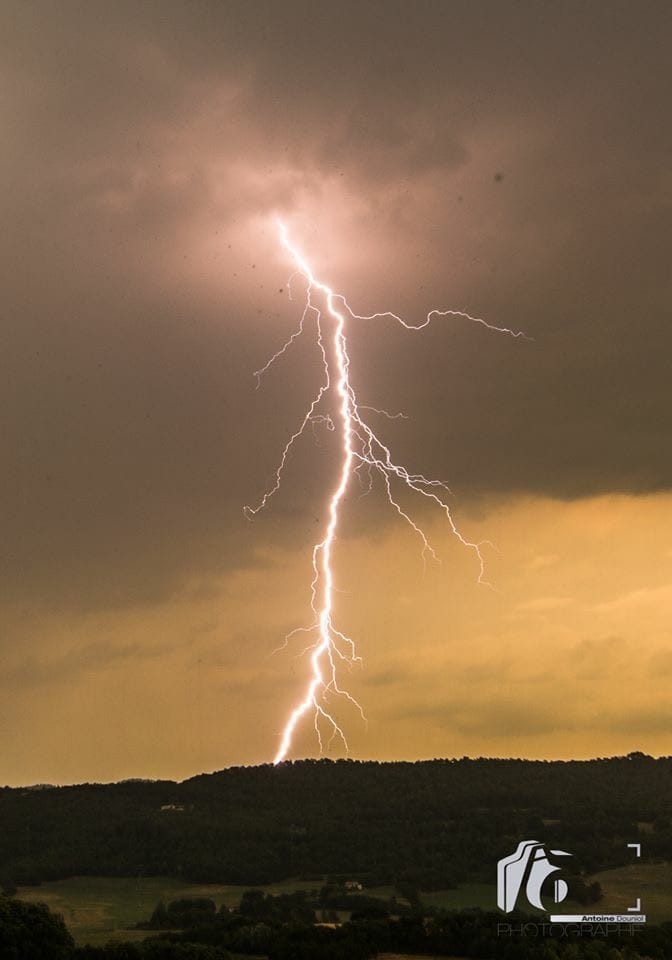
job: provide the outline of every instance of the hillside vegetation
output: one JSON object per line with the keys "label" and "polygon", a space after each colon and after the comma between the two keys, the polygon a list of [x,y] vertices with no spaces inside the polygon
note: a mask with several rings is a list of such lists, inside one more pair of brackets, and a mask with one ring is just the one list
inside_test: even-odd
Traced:
{"label": "hillside vegetation", "polygon": [[129,782],[34,789],[0,788],[0,881],[9,886],[84,875],[125,877],[160,876],[199,883],[262,884],[289,878],[354,877],[370,886],[407,881],[425,890],[444,889],[462,881],[491,882],[496,860],[512,852],[522,837],[542,841],[572,852],[571,869],[589,874],[632,863],[633,853],[625,844],[642,842],[642,862],[672,860],[672,758],[656,759],[633,753],[627,757],[578,762],[471,759],[399,763],[307,761],[226,770],[184,781]]}

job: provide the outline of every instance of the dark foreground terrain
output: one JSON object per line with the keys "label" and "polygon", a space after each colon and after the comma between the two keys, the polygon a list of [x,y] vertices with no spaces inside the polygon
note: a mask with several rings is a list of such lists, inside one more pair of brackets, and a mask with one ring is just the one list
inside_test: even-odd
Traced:
{"label": "dark foreground terrain", "polygon": [[[311,761],[228,770],[179,783],[146,781],[0,790],[0,960],[226,960],[240,956],[268,960],[357,960],[373,957],[536,958],[543,960],[669,960],[672,956],[671,890],[662,890],[672,855],[672,758],[653,759],[637,752],[624,757],[582,762],[540,762],[486,759],[397,763]],[[519,932],[526,919],[536,928],[544,916],[507,915],[490,908],[497,859],[512,853],[521,839],[533,839],[572,853],[565,872],[572,912],[606,912],[609,896],[620,894],[629,905],[635,888],[656,905],[658,923],[580,937],[574,932],[523,936]],[[41,885],[56,881],[95,885],[100,878],[164,878],[160,884],[186,890],[197,884],[275,885],[224,897],[217,902],[203,894],[155,904],[126,930],[116,929],[113,944],[75,942],[65,921],[39,902]],[[74,930],[78,912],[87,901],[83,895],[65,919]],[[484,888],[490,890],[482,907],[469,898]],[[500,933],[501,921],[511,922],[519,934]],[[445,909],[452,889],[459,909]],[[630,844],[640,844],[641,857],[636,856]]]}
{"label": "dark foreground terrain", "polygon": [[632,863],[631,842],[642,843],[642,863],[672,860],[672,758],[654,759],[639,753],[624,757],[578,762],[471,759],[401,763],[308,761],[226,770],[177,783],[166,781],[0,789],[0,882],[6,887],[78,876],[164,876],[201,883],[264,884],[288,878],[353,877],[370,886],[408,882],[424,890],[443,889],[464,881],[491,882],[496,860],[512,852],[522,838],[531,838],[572,852],[572,871],[586,875]]}
{"label": "dark foreground terrain", "polygon": [[[0,957],[4,960],[165,960],[232,960],[245,957],[267,960],[367,960],[371,958],[426,960],[433,958],[481,958],[485,960],[535,959],[546,960],[667,960],[672,954],[672,924],[617,928],[597,927],[596,935],[579,935],[578,928],[541,933],[540,919],[512,913],[502,925],[502,914],[478,910],[446,911],[427,908],[415,897],[379,900],[360,894],[350,894],[337,884],[329,884],[311,896],[303,892],[273,896],[254,889],[243,894],[237,908],[219,908],[209,898],[191,898],[158,905],[141,926],[152,936],[140,942],[113,941],[103,946],[75,946],[62,918],[51,913],[46,906],[0,896]],[[340,919],[339,914],[347,905],[350,919]]]}

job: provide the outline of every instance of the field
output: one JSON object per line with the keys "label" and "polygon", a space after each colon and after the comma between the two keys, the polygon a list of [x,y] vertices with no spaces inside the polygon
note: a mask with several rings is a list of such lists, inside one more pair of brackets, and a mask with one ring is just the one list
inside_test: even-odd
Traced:
{"label": "field", "polygon": [[634,864],[596,874],[592,879],[601,883],[604,893],[604,899],[595,906],[595,911],[612,912],[627,912],[627,907],[635,905],[637,898],[641,898],[641,909],[651,923],[659,923],[672,920],[672,862],[659,864]]}
{"label": "field", "polygon": [[[140,939],[150,934],[131,929],[137,922],[147,919],[159,901],[167,901],[187,896],[207,896],[219,905],[236,906],[245,887],[229,885],[196,885],[161,877],[130,879],[95,877],[76,877],[35,887],[22,887],[18,894],[23,900],[46,903],[53,911],[61,914],[77,943],[103,944],[111,939]],[[599,881],[604,891],[604,900],[587,908],[565,903],[558,907],[560,912],[624,912],[640,898],[642,907],[650,921],[656,923],[672,919],[672,863],[634,865],[600,873],[589,879]],[[457,889],[421,894],[424,904],[449,909],[476,907],[495,910],[495,887],[489,884],[465,884]],[[321,886],[319,882],[287,881],[262,887],[265,891],[274,894],[302,889],[311,890]],[[395,891],[390,887],[366,889],[366,894],[387,899]]]}
{"label": "field", "polygon": [[[641,900],[641,912],[645,913],[649,922],[658,923],[672,920],[672,863],[640,864],[605,871],[586,878],[587,882],[598,881],[603,888],[603,899],[594,905],[582,906],[568,901],[558,905],[557,913],[627,913],[630,906],[635,906],[637,899]],[[461,909],[475,906],[484,909],[496,909],[496,892],[494,884],[464,884],[459,889],[421,894],[424,903],[447,909]]]}
{"label": "field", "polygon": [[[187,896],[208,896],[219,906],[224,903],[228,906],[237,906],[246,887],[227,885],[196,885],[161,877],[130,879],[95,877],[76,877],[65,880],[45,883],[37,887],[21,887],[17,896],[26,901],[46,903],[52,911],[62,915],[77,944],[101,945],[112,939],[128,940],[148,937],[152,932],[130,930],[135,924],[148,918],[159,901],[165,902]],[[288,881],[263,887],[267,892],[275,894],[300,889],[314,889],[318,884],[298,881]]]}
{"label": "field", "polygon": [[[131,929],[140,921],[147,919],[159,901],[165,902],[185,896],[207,896],[218,905],[237,906],[246,887],[227,885],[196,885],[161,877],[130,879],[95,877],[76,877],[65,880],[45,883],[38,887],[24,887],[19,890],[19,897],[25,901],[46,903],[52,911],[62,914],[67,926],[78,944],[101,945],[112,939],[121,940],[143,939],[152,933]],[[494,889],[488,885],[468,884],[458,889],[422,895],[425,903],[450,909],[459,909],[470,906],[494,908]],[[319,882],[287,881],[262,887],[266,892],[275,894],[302,889],[311,890],[321,886]],[[367,888],[366,894],[387,899],[394,893],[393,887]],[[342,919],[347,919],[347,914],[340,912]]]}

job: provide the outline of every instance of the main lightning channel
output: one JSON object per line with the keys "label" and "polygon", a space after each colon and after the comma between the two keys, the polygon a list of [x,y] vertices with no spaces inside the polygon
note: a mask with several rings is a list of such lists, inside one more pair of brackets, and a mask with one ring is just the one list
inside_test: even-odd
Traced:
{"label": "main lightning channel", "polygon": [[[463,536],[456,525],[444,495],[450,492],[444,481],[429,479],[393,462],[390,451],[361,416],[360,410],[369,410],[389,417],[386,411],[358,403],[349,376],[349,359],[345,332],[346,316],[361,321],[388,316],[412,332],[423,329],[437,316],[459,317],[513,337],[526,337],[522,332],[496,326],[458,310],[431,310],[422,323],[413,326],[389,311],[363,316],[354,313],[345,298],[316,277],[304,256],[291,242],[285,223],[278,221],[280,241],[306,282],[305,302],[298,327],[286,342],[255,375],[259,386],[261,376],[281,357],[304,331],[308,318],[314,316],[324,372],[323,382],[300,423],[283,450],[274,480],[257,505],[245,508],[246,517],[253,518],[279,489],[291,449],[309,424],[324,423],[332,430],[337,429],[331,415],[317,413],[323,398],[333,387],[336,393],[341,451],[341,461],[337,484],[329,499],[327,513],[328,519],[323,538],[313,547],[312,562],[311,606],[314,617],[313,625],[292,631],[285,639],[285,646],[293,634],[300,632],[312,633],[315,638],[303,653],[310,652],[311,673],[304,696],[291,712],[284,728],[274,761],[275,765],[286,759],[291,750],[294,733],[301,719],[311,711],[320,751],[324,749],[322,730],[325,725],[330,734],[327,746],[337,737],[348,753],[346,735],[330,710],[329,699],[332,695],[347,699],[365,719],[361,706],[349,692],[338,685],[338,661],[349,665],[360,660],[353,640],[336,628],[333,621],[334,578],[332,560],[342,504],[353,474],[364,468],[369,472],[369,489],[376,473],[382,478],[389,503],[420,539],[423,558],[439,559],[426,535],[394,497],[392,482],[399,481],[412,491],[432,501],[444,512],[452,532],[463,545],[474,553],[478,564],[478,582],[484,583],[485,566],[481,543],[473,542]],[[325,342],[323,313],[313,300],[315,293],[321,294],[332,326],[330,351]]]}

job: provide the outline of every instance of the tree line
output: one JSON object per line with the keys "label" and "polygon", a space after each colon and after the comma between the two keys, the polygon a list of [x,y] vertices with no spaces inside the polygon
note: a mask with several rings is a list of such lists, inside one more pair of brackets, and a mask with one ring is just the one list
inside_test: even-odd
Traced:
{"label": "tree line", "polygon": [[0,788],[0,883],[10,893],[16,886],[79,875],[132,876],[166,876],[189,881],[258,885],[293,877],[322,879],[325,875],[362,880],[368,885],[408,882],[424,890],[443,889],[465,881],[492,881],[495,861],[512,852],[520,839],[530,838],[571,851],[574,873],[591,873],[630,862],[632,854],[625,844],[641,841],[643,860],[672,859],[672,758],[653,759],[638,753],[626,757],[570,762],[476,759],[386,763],[318,760],[230,769],[178,783],[169,781],[90,784],[53,788]]}

